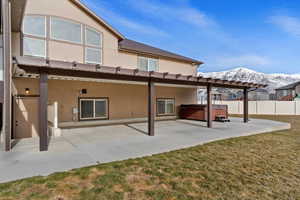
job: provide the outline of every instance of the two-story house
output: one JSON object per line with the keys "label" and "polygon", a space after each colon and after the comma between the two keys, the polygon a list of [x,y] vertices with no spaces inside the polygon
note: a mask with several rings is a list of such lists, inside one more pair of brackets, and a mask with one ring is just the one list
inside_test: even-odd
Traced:
{"label": "two-story house", "polygon": [[276,96],[277,100],[283,101],[287,101],[300,100],[300,83],[299,81],[288,85],[286,85],[276,89]]}
{"label": "two-story house", "polygon": [[[1,48],[1,71],[0,75],[5,80],[1,82],[4,124],[2,134],[2,140],[5,144],[5,150],[11,150],[11,140],[32,137],[40,137],[40,150],[47,150],[49,134],[48,112],[47,106],[56,102],[58,106],[58,121],[59,127],[64,128],[83,126],[96,126],[105,121],[111,121],[118,120],[123,123],[127,122],[148,120],[149,126],[149,135],[154,135],[154,121],[164,119],[177,119],[179,104],[197,104],[197,86],[207,86],[209,96],[212,87],[226,87],[243,89],[246,95],[248,88],[257,87],[263,87],[263,85],[197,77],[197,69],[203,62],[128,39],[78,0],[1,0],[2,9]],[[211,118],[208,123],[211,127]]]}

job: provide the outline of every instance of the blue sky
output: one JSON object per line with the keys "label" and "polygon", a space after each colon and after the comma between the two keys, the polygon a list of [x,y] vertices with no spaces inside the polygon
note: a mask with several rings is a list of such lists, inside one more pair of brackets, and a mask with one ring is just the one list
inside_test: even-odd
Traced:
{"label": "blue sky", "polygon": [[200,71],[205,72],[218,71],[230,69],[236,67],[246,67],[258,71],[268,73],[300,73],[300,0],[159,0],[81,0],[90,8],[128,38],[142,42],[167,50],[200,60],[206,63],[200,67]]}

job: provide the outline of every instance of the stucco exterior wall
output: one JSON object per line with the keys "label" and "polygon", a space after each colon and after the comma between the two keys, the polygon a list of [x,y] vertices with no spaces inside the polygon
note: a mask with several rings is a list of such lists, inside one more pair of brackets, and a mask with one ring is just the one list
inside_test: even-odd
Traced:
{"label": "stucco exterior wall", "polygon": [[21,50],[21,38],[20,33],[14,32],[12,32],[12,56],[20,56]]}
{"label": "stucco exterior wall", "polygon": [[[105,83],[91,82],[77,81],[55,80],[49,80],[48,104],[51,104],[57,100],[58,104],[59,122],[69,122],[75,119],[78,120],[78,116],[72,113],[73,108],[78,108],[78,97],[109,97],[109,119],[117,119],[138,118],[147,117],[147,85],[118,84],[114,83]],[[175,98],[176,110],[178,112],[178,107],[182,104],[191,104],[197,102],[196,94],[196,89],[192,88],[162,87],[157,85],[156,90],[156,98]],[[38,90],[39,84],[39,79],[17,78],[13,79],[14,85],[14,95],[21,95],[25,93],[25,88],[29,88],[31,96],[39,94]],[[87,94],[83,95],[79,94],[81,89],[87,89]]]}
{"label": "stucco exterior wall", "polygon": [[56,60],[70,61],[71,62],[75,61],[81,63],[85,62],[84,61],[84,49],[82,46],[74,44],[71,44],[54,41],[50,41],[49,44],[49,57]]}
{"label": "stucco exterior wall", "polygon": [[159,71],[162,72],[171,72],[177,74],[188,75],[192,75],[196,76],[197,74],[197,67],[192,65],[192,64],[175,61],[168,60],[164,59],[159,59]]}
{"label": "stucco exterior wall", "polygon": [[[104,26],[98,23],[70,1],[68,0],[28,0],[28,2],[25,11],[25,15],[41,15],[62,17],[71,20],[78,22],[91,27],[102,33],[103,37],[103,54],[102,63],[103,65],[116,67],[119,66],[133,69],[138,67],[138,55],[135,53],[129,53],[119,50],[117,36],[115,35]],[[60,60],[72,62],[74,61],[82,63],[84,62],[84,47],[81,45],[71,44],[64,42],[58,42],[50,39],[48,51],[49,58],[55,60]],[[160,58],[159,61],[159,71],[187,75],[196,75],[197,67],[192,65],[191,63],[179,62],[175,60]],[[14,44],[13,51],[14,55],[20,55],[20,36],[15,35],[13,43]]]}

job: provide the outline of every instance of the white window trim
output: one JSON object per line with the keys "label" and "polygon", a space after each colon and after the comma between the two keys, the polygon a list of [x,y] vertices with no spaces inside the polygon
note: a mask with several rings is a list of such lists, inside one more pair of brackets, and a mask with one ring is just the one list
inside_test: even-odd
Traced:
{"label": "white window trim", "polygon": [[[150,60],[154,60],[157,61],[157,67],[156,72],[160,71],[159,70],[159,59],[147,57],[141,56],[140,55],[138,59],[142,59],[146,59],[147,61],[147,70],[149,73],[150,69],[149,71],[150,65]],[[138,64],[139,64],[139,60],[138,60]]]}
{"label": "white window trim", "polygon": [[28,33],[24,32],[25,30],[25,23],[22,24],[22,31],[24,35],[32,36],[46,39],[47,37],[47,17],[43,15],[28,15],[24,17],[43,17],[44,19],[45,24],[44,27],[45,35],[43,36],[35,34]]}
{"label": "white window trim", "polygon": [[[87,26],[85,26],[85,31],[84,29],[85,33],[85,45],[89,47],[93,47],[101,49],[103,45],[103,37],[102,32],[100,32],[97,30],[91,27]],[[100,46],[95,45],[87,44],[87,31],[89,28],[90,30],[95,32],[99,34],[100,36]]]}
{"label": "white window trim", "polygon": [[[159,101],[164,101],[165,104],[164,109],[164,113],[158,113],[158,108],[157,111],[157,115],[160,116],[166,116],[175,115],[176,111],[175,110],[175,99],[167,98],[163,99],[165,98],[161,98],[157,99],[157,105]],[[167,102],[171,102],[173,105],[173,111],[175,112],[171,113],[168,113],[167,110]]]}
{"label": "white window trim", "polygon": [[[78,23],[68,19],[66,19],[59,17],[50,16],[50,20],[49,24],[50,22],[49,31],[49,36],[51,40],[66,42],[71,43],[77,44],[81,44],[82,46],[83,42],[83,25],[80,23]],[[56,38],[52,35],[52,19],[54,18],[67,22],[74,24],[80,25],[80,40],[82,41],[78,42],[69,40],[60,39]]]}
{"label": "white window trim", "polygon": [[27,38],[31,39],[40,40],[45,42],[45,47],[44,51],[45,49],[45,54],[44,56],[38,55],[33,55],[25,54],[25,50],[23,47],[23,55],[25,56],[29,56],[41,58],[46,58],[47,56],[47,43],[46,39],[41,38],[37,38],[33,37],[24,36],[22,40],[24,46],[24,39]]}
{"label": "white window trim", "polygon": [[[103,61],[101,60],[103,60],[103,56],[102,49],[98,48],[95,48],[87,46],[85,48],[85,63],[88,64],[98,64],[102,65]],[[87,58],[87,50],[90,49],[94,50],[99,51],[100,58],[100,62],[88,61]]]}
{"label": "white window trim", "polygon": [[[79,116],[80,120],[94,120],[107,119],[108,117],[108,99],[102,98],[89,99],[87,98],[85,99],[84,98],[80,99],[80,101],[79,105],[80,109]],[[93,117],[89,118],[83,118],[81,117],[81,113],[82,109],[81,104],[82,101],[92,101],[93,103]],[[106,102],[105,116],[103,117],[96,117],[96,101],[101,101]]]}
{"label": "white window trim", "polygon": [[[103,33],[91,27],[86,25],[83,31],[85,31],[84,46],[85,44],[84,49],[85,53],[83,54],[85,55],[84,62],[87,64],[98,64],[102,65],[103,63]],[[87,30],[89,29],[96,32],[100,34],[100,46],[93,45],[87,44]],[[88,61],[87,58],[87,49],[91,49],[99,51],[100,58],[100,62]]]}

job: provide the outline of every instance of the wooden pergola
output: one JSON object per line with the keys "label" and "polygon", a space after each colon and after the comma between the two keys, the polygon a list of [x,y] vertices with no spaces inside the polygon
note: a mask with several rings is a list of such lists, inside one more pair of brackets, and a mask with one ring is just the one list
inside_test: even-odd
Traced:
{"label": "wooden pergola", "polygon": [[157,83],[181,85],[200,86],[207,86],[207,104],[208,108],[207,117],[207,125],[210,129],[212,126],[212,103],[211,92],[213,87],[233,88],[238,89],[243,89],[244,93],[244,123],[248,122],[248,90],[251,88],[263,88],[267,85],[246,82],[222,80],[218,79],[206,78],[199,76],[185,75],[177,74],[142,71],[138,69],[131,69],[119,67],[111,67],[99,65],[81,64],[82,63],[58,61],[39,58],[27,57],[19,56],[21,57],[14,57],[13,62],[16,68],[21,70],[25,73],[38,74],[40,78],[40,94],[39,107],[40,147],[40,151],[48,151],[47,116],[48,84],[48,75],[66,76],[97,79],[120,80],[127,81],[144,82],[148,84],[148,133],[150,137],[155,135],[154,129],[155,95],[155,84]]}

